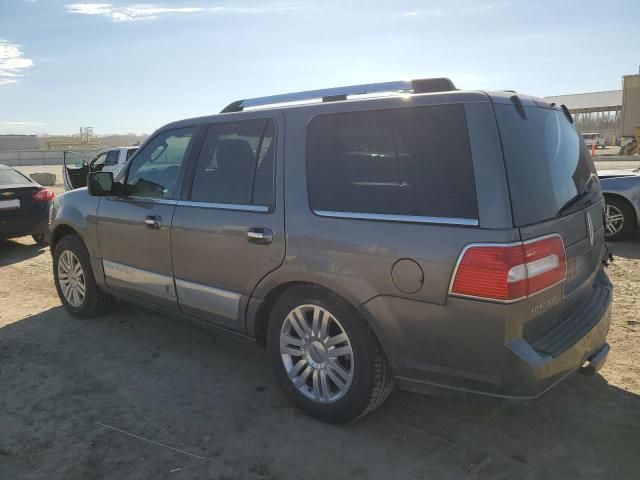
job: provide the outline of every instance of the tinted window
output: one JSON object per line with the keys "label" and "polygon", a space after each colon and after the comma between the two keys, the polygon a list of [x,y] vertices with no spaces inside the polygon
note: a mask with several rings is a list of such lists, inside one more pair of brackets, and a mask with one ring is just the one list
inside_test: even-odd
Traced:
{"label": "tinted window", "polygon": [[132,149],[128,149],[126,155],[126,160],[128,160],[137,150],[137,148],[130,148]]}
{"label": "tinted window", "polygon": [[275,127],[273,122],[261,120],[210,125],[198,159],[191,197],[191,201],[231,204],[271,206],[273,202],[273,191],[275,148]]}
{"label": "tinted window", "polygon": [[97,156],[91,163],[91,165],[93,169],[98,169],[95,167],[100,167],[104,166],[107,156],[107,152],[106,152]]}
{"label": "tinted window", "polygon": [[112,166],[117,164],[118,162],[119,154],[119,150],[112,150],[107,153],[105,162],[105,166]]}
{"label": "tinted window", "polygon": [[0,169],[0,185],[8,185],[29,183],[31,182],[19,172],[11,169]]}
{"label": "tinted window", "polygon": [[180,175],[194,131],[194,127],[187,127],[160,133],[147,144],[132,161],[126,183],[126,194],[133,196],[173,199],[177,198]]}
{"label": "tinted window", "polygon": [[309,124],[307,148],[309,197],[312,209],[319,211],[330,211],[398,215],[466,218],[477,219],[477,206],[474,175],[463,105],[448,105],[376,111],[344,113],[318,116]]}
{"label": "tinted window", "polygon": [[495,105],[501,135],[510,190],[514,219],[517,225],[524,225],[538,222],[556,217],[563,205],[583,189],[590,176],[597,173],[583,139],[561,111],[543,108],[526,107],[527,119],[523,119],[512,105]]}

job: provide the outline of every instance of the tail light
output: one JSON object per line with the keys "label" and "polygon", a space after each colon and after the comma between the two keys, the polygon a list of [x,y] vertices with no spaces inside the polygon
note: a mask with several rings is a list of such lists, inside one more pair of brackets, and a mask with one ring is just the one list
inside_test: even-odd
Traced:
{"label": "tail light", "polygon": [[35,201],[40,202],[47,202],[53,200],[55,197],[55,193],[50,190],[44,188],[40,190],[39,190],[32,195],[32,197]]}
{"label": "tail light", "polygon": [[459,260],[451,282],[450,294],[504,302],[513,302],[523,299],[566,280],[567,275],[565,250],[562,238],[556,234],[522,242],[507,244],[471,244],[464,249]]}

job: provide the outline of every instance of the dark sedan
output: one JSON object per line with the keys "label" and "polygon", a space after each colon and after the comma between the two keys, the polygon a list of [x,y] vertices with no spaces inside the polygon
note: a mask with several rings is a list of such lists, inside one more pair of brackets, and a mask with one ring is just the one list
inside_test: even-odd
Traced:
{"label": "dark sedan", "polygon": [[43,187],[27,176],[12,168],[0,164],[0,240],[30,235],[39,244],[45,244],[48,238],[48,219],[50,207],[55,196],[53,192]]}

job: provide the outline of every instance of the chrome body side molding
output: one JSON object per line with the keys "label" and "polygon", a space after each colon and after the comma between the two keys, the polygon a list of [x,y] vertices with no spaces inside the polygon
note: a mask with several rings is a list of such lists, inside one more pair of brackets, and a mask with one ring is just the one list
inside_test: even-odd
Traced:
{"label": "chrome body side molding", "polygon": [[151,272],[126,265],[104,259],[102,260],[107,287],[118,289],[125,289],[133,291],[137,291],[143,294],[158,297],[172,301],[176,301],[176,294],[172,277]]}
{"label": "chrome body side molding", "polygon": [[204,312],[236,321],[238,318],[238,312],[241,296],[241,294],[221,289],[179,279],[176,279],[175,282],[180,305],[189,308]]}

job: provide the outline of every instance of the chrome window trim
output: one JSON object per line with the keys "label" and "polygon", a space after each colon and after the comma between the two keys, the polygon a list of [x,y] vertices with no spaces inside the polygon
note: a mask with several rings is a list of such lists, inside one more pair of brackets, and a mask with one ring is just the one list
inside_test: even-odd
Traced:
{"label": "chrome window trim", "polygon": [[422,216],[402,215],[380,214],[349,212],[334,211],[312,210],[317,215],[323,217],[370,220],[400,222],[435,224],[470,226],[479,226],[479,220],[470,218],[442,217]]}
{"label": "chrome window trim", "polygon": [[[457,260],[449,282],[448,295],[455,298],[464,298],[482,301],[490,303],[505,304],[510,304],[522,301],[528,298],[532,298],[540,294],[561,284],[567,280],[567,276],[568,262],[566,256],[566,248],[563,237],[558,232],[537,237],[524,241],[519,241],[502,243],[498,242],[484,242],[470,243],[464,246]],[[484,246],[495,247],[507,247],[519,245],[526,245],[552,237],[557,237],[561,240],[565,256],[565,274],[563,279],[531,295],[526,295],[515,299],[507,300],[502,300],[476,296],[470,295],[453,293],[452,289],[454,281],[458,271],[459,266],[463,257],[467,250],[473,247],[480,247]],[[565,298],[563,285],[562,297]]]}
{"label": "chrome window trim", "polygon": [[226,210],[241,211],[263,213],[268,213],[270,210],[268,206],[254,205],[230,204],[224,203],[199,202],[195,201],[187,201],[181,200],[177,202],[177,206],[193,207],[215,209]]}
{"label": "chrome window trim", "polygon": [[164,205],[176,205],[178,202],[178,200],[169,199],[165,199],[154,197],[130,196],[125,195],[117,197],[117,201],[132,201],[146,203],[150,203]]}

